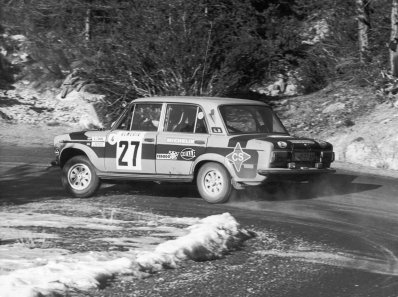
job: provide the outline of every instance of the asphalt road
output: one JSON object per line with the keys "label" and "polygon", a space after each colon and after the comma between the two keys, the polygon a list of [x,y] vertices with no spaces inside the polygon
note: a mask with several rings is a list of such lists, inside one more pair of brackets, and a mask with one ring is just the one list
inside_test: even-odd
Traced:
{"label": "asphalt road", "polygon": [[[253,188],[234,195],[229,203],[221,205],[210,205],[201,200],[194,186],[182,185],[143,183],[120,184],[103,187],[93,199],[121,207],[131,206],[156,213],[169,215],[202,217],[229,211],[243,226],[258,233],[258,238],[247,241],[243,249],[211,263],[191,263],[175,270],[169,270],[149,278],[132,282],[121,279],[116,290],[114,285],[95,293],[95,296],[356,296],[398,296],[398,187],[396,178],[380,177],[339,170],[326,181],[315,185],[283,183],[264,188]],[[70,198],[61,187],[59,169],[47,167],[52,157],[52,149],[11,147],[2,146],[0,150],[0,204],[23,204],[42,200]]]}

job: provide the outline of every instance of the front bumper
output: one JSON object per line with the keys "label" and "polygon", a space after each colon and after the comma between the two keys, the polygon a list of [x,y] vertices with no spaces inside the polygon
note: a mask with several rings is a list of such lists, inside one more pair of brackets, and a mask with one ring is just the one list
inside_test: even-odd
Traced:
{"label": "front bumper", "polygon": [[257,171],[259,175],[267,176],[278,175],[293,175],[291,176],[298,175],[310,175],[325,174],[334,173],[337,171],[333,169],[324,169],[310,168],[296,169],[276,168],[271,168],[269,169],[262,169]]}

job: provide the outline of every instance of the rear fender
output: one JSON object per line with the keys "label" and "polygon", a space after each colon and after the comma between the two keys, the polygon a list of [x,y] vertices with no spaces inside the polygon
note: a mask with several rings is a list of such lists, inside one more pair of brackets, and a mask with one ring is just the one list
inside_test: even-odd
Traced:
{"label": "rear fender", "polygon": [[191,169],[191,174],[194,175],[197,171],[197,170],[201,165],[202,164],[208,162],[216,162],[221,164],[226,168],[229,173],[231,177],[235,179],[237,177],[234,169],[232,164],[222,155],[211,153],[207,153],[209,154],[204,154],[199,156],[195,161]]}

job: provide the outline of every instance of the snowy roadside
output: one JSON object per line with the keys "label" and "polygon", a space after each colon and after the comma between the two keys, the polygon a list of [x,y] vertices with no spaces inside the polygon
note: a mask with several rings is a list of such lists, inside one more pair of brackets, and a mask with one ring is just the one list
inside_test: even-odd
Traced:
{"label": "snowy roadside", "polygon": [[[78,205],[72,199],[68,201],[35,203],[20,207],[2,207],[0,226],[0,297],[19,296],[48,296],[56,293],[62,295],[67,291],[86,290],[100,286],[116,275],[129,275],[139,278],[166,268],[176,268],[179,262],[189,260],[199,261],[217,259],[240,246],[246,240],[254,236],[252,232],[244,230],[229,213],[210,216],[203,219],[195,218],[175,218],[128,210],[101,210],[89,205]],[[101,244],[106,247],[92,252],[89,245],[85,251],[73,252],[66,245],[62,246],[62,242],[67,241],[65,230],[80,230],[80,240]],[[68,209],[72,215],[56,214],[57,210]]]}

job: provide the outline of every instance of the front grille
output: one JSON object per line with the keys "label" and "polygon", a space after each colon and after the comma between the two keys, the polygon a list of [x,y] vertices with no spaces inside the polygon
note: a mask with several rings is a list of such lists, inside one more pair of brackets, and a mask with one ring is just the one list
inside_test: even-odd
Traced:
{"label": "front grille", "polygon": [[295,162],[317,162],[319,158],[317,156],[315,152],[309,151],[305,151],[301,152],[293,152],[292,157],[292,161]]}

